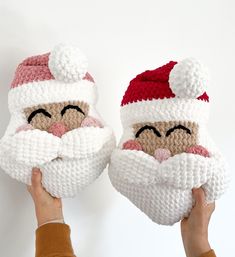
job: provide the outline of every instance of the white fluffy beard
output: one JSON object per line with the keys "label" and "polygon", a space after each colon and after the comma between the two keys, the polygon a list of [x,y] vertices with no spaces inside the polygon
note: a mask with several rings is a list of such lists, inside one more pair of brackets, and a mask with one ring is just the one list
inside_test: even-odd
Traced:
{"label": "white fluffy beard", "polygon": [[115,139],[111,129],[107,127],[102,128],[96,127],[83,127],[68,132],[60,138],[53,135],[47,132],[36,129],[19,132],[13,135],[5,136],[0,142],[0,166],[13,178],[30,185],[31,183],[31,172],[33,167],[39,167],[43,175],[42,180],[42,184],[47,191],[53,196],[58,197],[72,197],[91,183],[99,176],[106,166],[108,162],[112,151],[115,146]]}
{"label": "white fluffy beard", "polygon": [[229,178],[223,159],[219,154],[214,154],[207,158],[199,155],[183,153],[171,157],[167,160],[160,163],[153,157],[141,151],[133,150],[127,150],[115,149],[112,154],[109,170],[109,177],[114,187],[125,196],[141,210],[151,219],[158,224],[167,225],[172,225],[180,220],[184,217],[187,217],[191,210],[194,203],[192,196],[192,188],[202,186],[206,193],[206,198],[207,202],[211,202],[219,198],[224,192],[228,186]]}

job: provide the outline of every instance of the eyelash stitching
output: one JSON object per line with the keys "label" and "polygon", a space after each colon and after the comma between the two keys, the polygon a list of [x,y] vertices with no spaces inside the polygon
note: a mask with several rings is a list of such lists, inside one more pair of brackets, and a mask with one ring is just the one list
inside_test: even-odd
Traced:
{"label": "eyelash stitching", "polygon": [[32,112],[28,118],[28,123],[30,123],[34,117],[35,116],[37,115],[35,114],[42,113],[46,116],[50,118],[51,118],[51,114],[49,113],[44,109],[40,108],[41,109],[38,109]]}
{"label": "eyelash stitching", "polygon": [[66,110],[71,109],[75,109],[80,112],[85,116],[85,114],[82,110],[82,109],[77,106],[73,105],[68,105],[64,107],[61,112],[61,116],[63,116],[65,114]]}
{"label": "eyelash stitching", "polygon": [[192,134],[191,133],[190,129],[187,128],[182,125],[178,125],[172,128],[167,131],[166,136],[167,138],[174,130],[178,129],[182,129],[185,130],[188,134]]}
{"label": "eyelash stitching", "polygon": [[152,130],[153,130],[154,134],[159,137],[161,137],[161,134],[160,133],[155,127],[146,125],[146,126],[143,127],[138,130],[135,136],[137,139],[141,133],[145,130],[147,129]]}

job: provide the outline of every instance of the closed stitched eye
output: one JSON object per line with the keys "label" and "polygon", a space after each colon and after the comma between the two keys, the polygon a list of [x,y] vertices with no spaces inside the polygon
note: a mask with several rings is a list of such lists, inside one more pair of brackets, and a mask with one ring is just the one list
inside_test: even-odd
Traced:
{"label": "closed stitched eye", "polygon": [[74,109],[81,113],[85,116],[85,114],[83,110],[78,106],[74,105],[68,105],[64,107],[61,112],[61,116],[63,116],[66,112],[68,109]]}
{"label": "closed stitched eye", "polygon": [[153,126],[145,125],[144,127],[140,128],[137,132],[135,136],[137,139],[140,135],[140,134],[146,130],[152,130],[157,137],[161,137],[161,135],[159,131],[154,127]]}
{"label": "closed stitched eye", "polygon": [[169,129],[166,133],[166,137],[167,137],[173,132],[178,129],[180,129],[185,130],[188,134],[192,134],[191,133],[190,129],[189,129],[182,125],[178,125],[174,127]]}
{"label": "closed stitched eye", "polygon": [[51,114],[44,109],[43,108],[39,108],[41,109],[38,109],[32,112],[29,116],[27,120],[28,120],[28,122],[29,124],[36,115],[41,113],[50,118],[51,118]]}

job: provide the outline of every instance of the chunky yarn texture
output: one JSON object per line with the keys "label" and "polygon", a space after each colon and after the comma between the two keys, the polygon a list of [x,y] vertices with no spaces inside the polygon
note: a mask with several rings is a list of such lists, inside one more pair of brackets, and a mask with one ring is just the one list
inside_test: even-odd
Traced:
{"label": "chunky yarn texture", "polygon": [[76,46],[61,44],[48,53],[27,58],[17,67],[8,96],[8,101],[11,117],[10,122],[4,135],[0,142],[0,166],[11,177],[27,184],[31,184],[31,172],[33,167],[39,167],[42,173],[42,186],[54,197],[72,197],[97,179],[109,162],[111,153],[115,145],[115,139],[112,130],[104,123],[96,109],[97,95],[97,89],[93,78],[88,72],[88,62],[86,57]]}
{"label": "chunky yarn texture", "polygon": [[156,223],[164,225],[172,225],[189,215],[193,205],[192,188],[202,187],[205,191],[207,203],[218,200],[228,187],[229,181],[229,176],[225,162],[221,154],[214,144],[207,131],[206,126],[209,114],[209,97],[204,89],[207,84],[207,77],[203,67],[197,60],[189,58],[179,62],[171,62],[152,71],[148,70],[136,76],[131,82],[124,95],[121,105],[121,119],[123,127],[123,134],[117,148],[113,151],[109,168],[109,176],[113,186]]}

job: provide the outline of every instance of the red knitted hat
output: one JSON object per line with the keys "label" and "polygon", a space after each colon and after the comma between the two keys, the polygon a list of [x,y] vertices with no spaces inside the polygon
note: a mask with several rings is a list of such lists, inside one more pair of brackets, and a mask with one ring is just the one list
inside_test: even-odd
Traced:
{"label": "red knitted hat", "polygon": [[121,103],[121,116],[124,126],[128,126],[138,122],[173,120],[194,120],[198,122],[204,119],[202,114],[200,115],[200,109],[208,106],[209,98],[205,91],[205,87],[208,83],[206,77],[206,73],[202,65],[194,59],[189,58],[179,62],[171,61],[167,64],[154,70],[148,70],[136,76],[131,82],[125,93]]}

